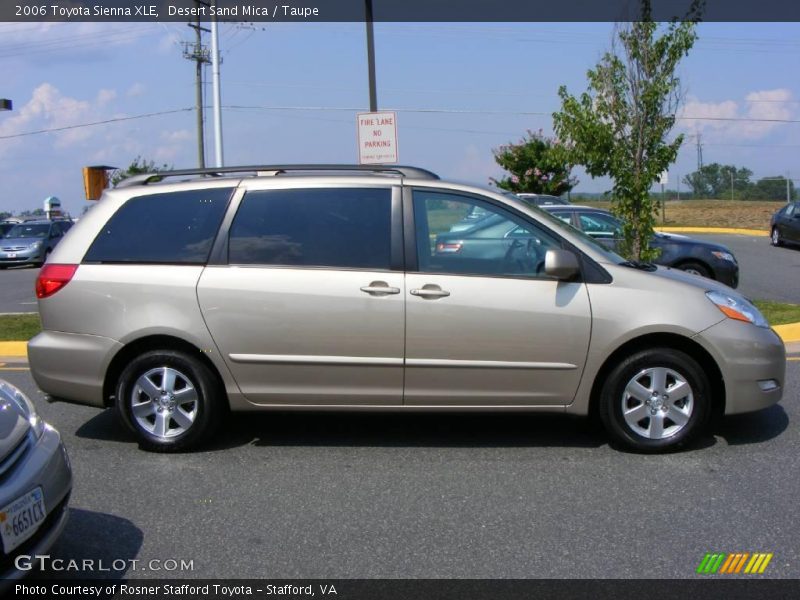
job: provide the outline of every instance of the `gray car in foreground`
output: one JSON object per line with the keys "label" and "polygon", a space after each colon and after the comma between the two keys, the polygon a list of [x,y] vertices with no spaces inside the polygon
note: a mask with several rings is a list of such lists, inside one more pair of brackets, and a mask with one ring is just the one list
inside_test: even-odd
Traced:
{"label": "gray car in foreground", "polygon": [[31,400],[11,384],[0,379],[0,539],[2,546],[0,557],[0,592],[3,591],[4,582],[21,577],[26,573],[16,567],[16,558],[22,555],[30,556],[46,554],[61,532],[67,519],[69,498],[72,486],[72,474],[67,454],[58,432],[40,419]]}
{"label": "gray car in foreground", "polygon": [[[55,399],[116,409],[145,449],[177,452],[208,441],[228,410],[536,411],[584,415],[602,421],[615,442],[638,451],[655,452],[680,446],[698,435],[713,413],[748,413],[778,403],[784,390],[785,348],[753,304],[725,285],[693,274],[624,260],[595,240],[545,212],[497,191],[442,181],[433,173],[414,167],[282,165],[167,172],[137,177],[108,192],[68,234],[39,274],[36,285],[43,330],[28,345],[30,369],[39,387]],[[493,225],[475,244],[463,244],[453,232],[477,207]]]}

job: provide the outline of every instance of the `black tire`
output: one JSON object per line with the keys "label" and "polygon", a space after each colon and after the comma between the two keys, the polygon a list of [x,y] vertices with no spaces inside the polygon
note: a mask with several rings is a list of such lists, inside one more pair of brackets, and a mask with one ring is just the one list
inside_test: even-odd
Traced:
{"label": "black tire", "polygon": [[781,238],[779,230],[777,227],[773,227],[771,231],[770,239],[772,245],[778,247],[783,246],[783,242]]}
{"label": "black tire", "polygon": [[694,273],[707,278],[714,279],[713,275],[708,267],[700,263],[694,262],[686,262],[677,266],[678,269],[688,272]]}
{"label": "black tire", "polygon": [[[116,406],[124,423],[135,434],[142,449],[157,452],[179,452],[196,448],[211,439],[227,413],[227,400],[223,386],[211,369],[198,358],[177,350],[163,349],[146,352],[132,360],[120,375],[116,388]],[[134,414],[133,403],[138,401],[138,406],[152,414]],[[175,380],[170,389],[170,379],[165,380],[165,376]],[[187,400],[194,391],[195,401]],[[165,390],[175,394],[164,393],[157,395]]]}
{"label": "black tire", "polygon": [[[621,361],[610,373],[603,385],[598,408],[602,422],[613,440],[636,452],[655,453],[677,449],[694,439],[706,426],[710,413],[712,399],[710,384],[702,368],[695,359],[680,351],[669,348],[657,348],[638,352]],[[670,406],[670,400],[655,398],[649,393],[657,386],[654,380],[658,370],[664,371],[667,391],[676,390],[679,380],[687,384],[691,395],[676,401],[676,407]],[[650,389],[643,385],[648,399],[652,404],[641,401],[627,392],[628,385],[648,380],[651,370]],[[672,420],[675,410],[680,410],[686,420],[681,424]],[[659,419],[663,430],[662,437],[657,437],[657,423]],[[632,424],[640,413],[635,411],[645,412],[637,423]],[[627,420],[623,412],[623,407],[630,412]],[[677,391],[676,398],[682,394]]]}

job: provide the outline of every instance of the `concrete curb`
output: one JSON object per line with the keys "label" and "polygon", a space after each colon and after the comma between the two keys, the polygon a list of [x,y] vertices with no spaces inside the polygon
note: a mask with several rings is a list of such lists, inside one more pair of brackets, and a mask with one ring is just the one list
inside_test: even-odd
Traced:
{"label": "concrete curb", "polygon": [[23,341],[6,341],[4,342],[0,342],[0,356],[5,357],[27,357],[27,342]]}
{"label": "concrete curb", "polygon": [[656,231],[664,232],[685,233],[702,233],[735,234],[753,236],[768,236],[770,231],[764,230],[738,228],[711,227],[655,227]]}

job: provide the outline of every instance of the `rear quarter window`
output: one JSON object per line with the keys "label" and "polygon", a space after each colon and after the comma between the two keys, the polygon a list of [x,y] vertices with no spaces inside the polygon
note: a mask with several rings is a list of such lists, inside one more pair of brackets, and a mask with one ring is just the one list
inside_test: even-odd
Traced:
{"label": "rear quarter window", "polygon": [[95,263],[133,263],[202,264],[206,262],[230,197],[234,188],[214,188],[138,196],[131,198],[112,216],[95,239],[84,258],[84,262]]}

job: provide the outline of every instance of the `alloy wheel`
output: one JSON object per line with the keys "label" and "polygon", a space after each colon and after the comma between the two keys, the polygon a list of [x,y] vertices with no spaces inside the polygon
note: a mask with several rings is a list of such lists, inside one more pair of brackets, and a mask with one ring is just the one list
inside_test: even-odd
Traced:
{"label": "alloy wheel", "polygon": [[691,418],[694,407],[694,398],[693,391],[686,378],[675,370],[663,367],[653,367],[641,371],[631,378],[624,390],[621,400],[623,417],[628,427],[638,435],[653,440],[665,439],[673,436],[683,429]]}
{"label": "alloy wheel", "polygon": [[130,408],[135,421],[143,430],[160,439],[168,439],[181,435],[191,428],[198,413],[198,395],[195,386],[185,374],[173,368],[164,366],[148,370],[137,378],[130,395]]}

